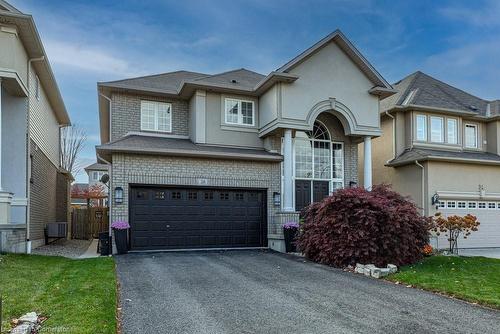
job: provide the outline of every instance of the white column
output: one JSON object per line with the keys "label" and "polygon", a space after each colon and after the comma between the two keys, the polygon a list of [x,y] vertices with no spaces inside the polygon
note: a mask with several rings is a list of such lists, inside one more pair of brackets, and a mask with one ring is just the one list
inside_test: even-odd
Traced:
{"label": "white column", "polygon": [[371,137],[369,136],[365,136],[364,139],[364,187],[367,189],[371,189],[372,185],[372,162]]}
{"label": "white column", "polygon": [[0,76],[0,192],[4,191],[3,190],[2,179],[2,174],[1,172],[2,168],[2,149],[1,151],[2,145],[2,79]]}
{"label": "white column", "polygon": [[293,178],[292,174],[293,168],[293,163],[292,130],[290,129],[284,129],[283,151],[284,155],[283,170],[283,211],[294,211],[293,200]]}
{"label": "white column", "polygon": [[2,158],[1,160],[2,152],[1,153],[2,145],[2,89],[2,80],[0,77],[0,224],[5,224],[10,223],[10,206],[12,198],[12,194],[3,190],[2,185],[2,178],[1,174],[2,168]]}

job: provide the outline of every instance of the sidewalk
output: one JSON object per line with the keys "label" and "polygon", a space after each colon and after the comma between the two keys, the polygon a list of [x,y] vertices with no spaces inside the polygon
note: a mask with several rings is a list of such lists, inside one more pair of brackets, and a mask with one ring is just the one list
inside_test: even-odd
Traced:
{"label": "sidewalk", "polygon": [[98,250],[98,239],[93,239],[87,250],[83,254],[78,257],[80,259],[92,258],[99,257],[100,255],[97,250]]}

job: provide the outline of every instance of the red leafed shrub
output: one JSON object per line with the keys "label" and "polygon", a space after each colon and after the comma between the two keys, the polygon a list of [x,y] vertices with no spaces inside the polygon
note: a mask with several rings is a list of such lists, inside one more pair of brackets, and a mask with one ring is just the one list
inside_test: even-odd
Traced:
{"label": "red leafed shrub", "polygon": [[384,266],[391,263],[399,266],[414,263],[423,257],[422,250],[429,241],[428,227],[429,223],[429,218],[422,216],[415,205],[403,196],[393,191],[386,185],[373,186],[372,192],[359,187],[339,190],[329,197],[320,202],[312,204],[304,210],[304,220],[298,240],[298,245],[301,251],[310,259],[316,262],[341,267],[361,263],[365,264],[372,263],[378,266]]}

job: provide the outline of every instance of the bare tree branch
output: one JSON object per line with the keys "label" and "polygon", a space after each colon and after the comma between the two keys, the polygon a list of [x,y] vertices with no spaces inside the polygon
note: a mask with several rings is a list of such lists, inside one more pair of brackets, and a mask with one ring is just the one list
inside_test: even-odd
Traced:
{"label": "bare tree branch", "polygon": [[73,126],[62,128],[61,131],[61,153],[60,160],[61,167],[70,172],[74,176],[78,175],[84,166],[82,164],[79,160],[79,155],[82,151],[84,149],[87,138],[87,136],[84,130],[76,125],[71,125]]}

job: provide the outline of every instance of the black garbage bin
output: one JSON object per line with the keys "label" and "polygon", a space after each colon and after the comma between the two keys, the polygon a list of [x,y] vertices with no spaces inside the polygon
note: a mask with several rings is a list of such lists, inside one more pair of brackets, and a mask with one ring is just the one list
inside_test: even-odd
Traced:
{"label": "black garbage bin", "polygon": [[103,232],[99,233],[99,251],[102,257],[103,256],[108,256],[110,253],[110,240],[109,233],[107,232]]}

